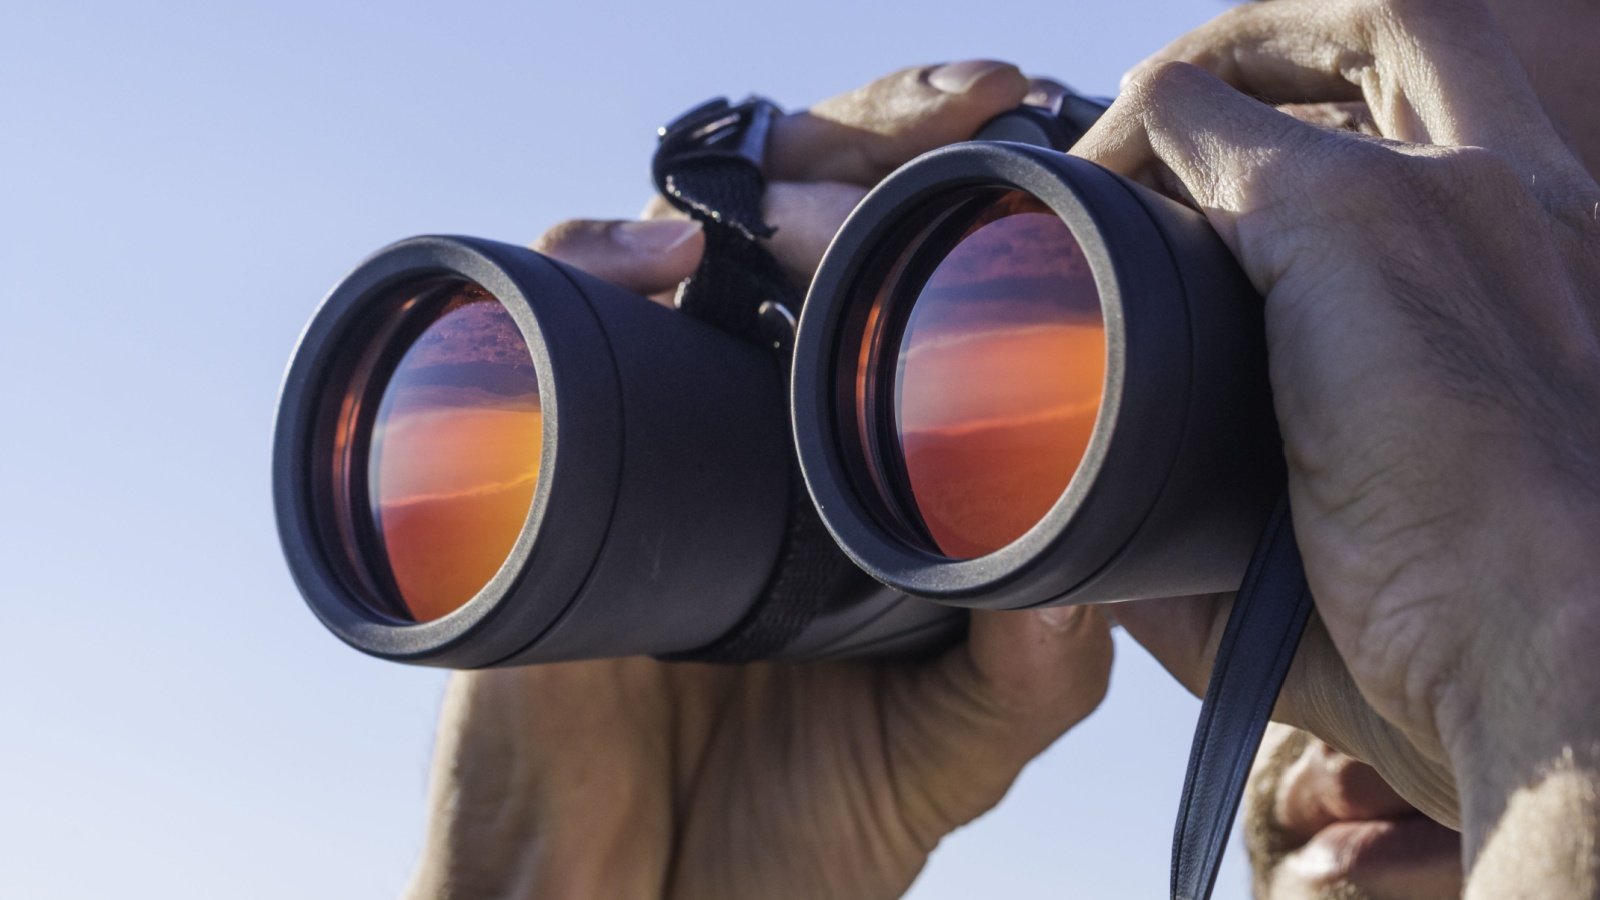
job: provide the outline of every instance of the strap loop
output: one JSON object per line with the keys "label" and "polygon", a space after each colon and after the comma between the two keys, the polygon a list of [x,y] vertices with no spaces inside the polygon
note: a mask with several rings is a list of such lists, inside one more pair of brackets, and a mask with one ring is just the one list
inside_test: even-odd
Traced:
{"label": "strap loop", "polygon": [[763,325],[761,307],[773,303],[793,318],[803,299],[772,255],[757,239],[771,237],[777,230],[763,221],[762,202],[766,186],[762,168],[772,120],[782,113],[773,102],[753,96],[736,105],[722,97],[699,105],[659,130],[660,141],[651,166],[657,190],[672,205],[703,225],[706,250],[694,275],[680,286],[675,303],[681,310],[749,341],[766,342],[771,323]]}

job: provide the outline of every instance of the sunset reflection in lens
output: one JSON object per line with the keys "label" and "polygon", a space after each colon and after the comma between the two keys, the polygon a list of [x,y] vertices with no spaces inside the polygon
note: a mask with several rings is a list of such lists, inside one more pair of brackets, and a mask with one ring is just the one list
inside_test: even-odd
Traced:
{"label": "sunset reflection in lens", "polygon": [[912,251],[922,258],[942,256],[914,298],[899,345],[894,387],[893,414],[906,484],[915,512],[939,551],[952,558],[974,558],[1003,548],[1035,525],[1064,493],[1089,444],[1102,398],[1107,347],[1097,291],[1081,248],[1059,217],[1030,195],[1008,190],[966,218],[971,224],[941,246],[935,240]]}
{"label": "sunset reflection in lens", "polygon": [[461,283],[427,302],[438,305],[434,317],[403,355],[384,386],[370,438],[367,479],[371,511],[392,578],[409,617],[421,622],[437,619],[463,606],[495,575],[517,540],[529,511],[537,481],[542,445],[542,415],[538,381],[528,347],[512,317],[498,301],[475,285]]}

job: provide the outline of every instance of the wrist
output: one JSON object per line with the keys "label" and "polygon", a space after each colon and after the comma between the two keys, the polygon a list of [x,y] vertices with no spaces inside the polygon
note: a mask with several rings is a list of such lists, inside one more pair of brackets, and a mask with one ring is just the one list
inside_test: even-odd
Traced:
{"label": "wrist", "polygon": [[1438,692],[1437,724],[1443,750],[1454,774],[1461,805],[1464,859],[1469,877],[1469,896],[1521,896],[1535,883],[1548,889],[1534,894],[1576,896],[1581,882],[1593,888],[1600,863],[1594,853],[1600,842],[1600,657],[1593,649],[1600,643],[1600,591],[1591,586],[1592,579],[1570,578],[1554,589],[1528,589],[1516,596],[1516,625],[1502,628],[1484,626],[1478,652],[1463,661],[1458,679]]}
{"label": "wrist", "polygon": [[1446,739],[1445,747],[1459,795],[1464,848],[1468,864],[1502,824],[1501,819],[1518,799],[1554,783],[1577,783],[1572,779],[1591,780],[1600,785],[1600,727],[1594,720],[1596,707],[1591,707],[1586,722],[1571,714],[1549,719],[1526,715],[1517,718],[1496,716],[1485,710],[1482,727],[1459,730]]}
{"label": "wrist", "polygon": [[441,717],[430,788],[427,838],[407,897],[652,897],[663,892],[672,850],[671,784],[657,758],[660,748],[613,721],[622,699],[598,693],[593,684],[618,681],[639,660],[458,672],[451,681]]}
{"label": "wrist", "polygon": [[1494,768],[1481,783],[1462,781],[1464,824],[1462,842],[1467,898],[1536,897],[1600,897],[1600,742],[1566,742],[1550,759],[1515,770],[1509,766]]}
{"label": "wrist", "polygon": [[428,826],[423,853],[406,894],[407,898],[517,896],[525,893],[529,856],[534,850],[535,823],[530,804],[515,801],[526,792],[526,777],[520,774],[513,730],[507,728],[494,672],[464,672],[453,675],[441,713],[428,802]]}

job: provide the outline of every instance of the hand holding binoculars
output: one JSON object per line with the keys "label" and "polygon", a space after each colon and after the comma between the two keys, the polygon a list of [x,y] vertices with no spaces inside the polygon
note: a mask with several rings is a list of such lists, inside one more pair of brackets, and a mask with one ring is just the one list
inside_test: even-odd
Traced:
{"label": "hand holding binoculars", "polygon": [[[1260,300],[1200,214],[1063,151],[1104,107],[1064,92],[992,121],[976,141],[929,152],[888,177],[858,206],[828,249],[800,315],[791,353],[630,294],[528,249],[470,237],[416,237],[378,251],[333,288],[305,330],[285,378],[274,441],[274,494],[284,551],[300,590],[329,630],[360,650],[390,659],[463,668],[636,654],[732,660],[914,652],[948,642],[965,623],[959,607],[1017,608],[1235,590],[1284,481],[1267,383]],[[698,109],[666,133],[692,151],[760,155],[759,119],[726,104]]]}

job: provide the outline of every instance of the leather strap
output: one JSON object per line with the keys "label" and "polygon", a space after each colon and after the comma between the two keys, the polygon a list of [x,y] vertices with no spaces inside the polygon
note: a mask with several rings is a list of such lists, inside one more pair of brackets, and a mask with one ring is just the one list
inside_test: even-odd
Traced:
{"label": "leather strap", "polygon": [[1198,720],[1174,834],[1170,895],[1177,900],[1203,900],[1210,897],[1255,754],[1312,610],[1312,599],[1294,536],[1287,496],[1278,501],[1253,557],[1226,624]]}

